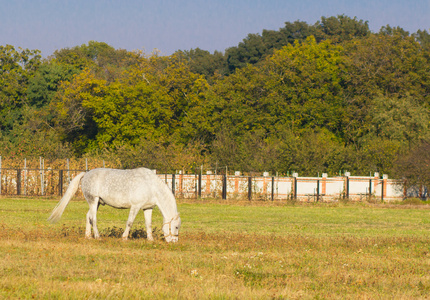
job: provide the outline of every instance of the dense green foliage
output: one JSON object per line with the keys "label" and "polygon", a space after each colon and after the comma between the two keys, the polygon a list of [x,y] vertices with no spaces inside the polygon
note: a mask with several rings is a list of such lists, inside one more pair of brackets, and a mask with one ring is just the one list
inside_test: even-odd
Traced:
{"label": "dense green foliage", "polygon": [[177,170],[194,171],[203,165],[209,169],[215,165],[248,172],[269,171],[283,173],[295,171],[302,175],[315,175],[326,171],[330,176],[346,170],[354,174],[384,173],[400,176],[398,165],[407,161],[406,157],[430,141],[430,37],[426,30],[411,34],[402,29],[385,26],[377,34],[370,31],[367,22],[342,15],[322,19],[313,25],[297,21],[275,31],[264,30],[261,34],[250,34],[236,47],[213,53],[197,48],[165,56],[115,49],[104,43],[92,41],[84,45],[58,50],[50,58],[42,59],[37,50],[17,50],[10,46],[0,46],[0,119],[2,155],[26,157],[102,156],[106,159],[118,156],[125,168],[143,165],[165,171]]}

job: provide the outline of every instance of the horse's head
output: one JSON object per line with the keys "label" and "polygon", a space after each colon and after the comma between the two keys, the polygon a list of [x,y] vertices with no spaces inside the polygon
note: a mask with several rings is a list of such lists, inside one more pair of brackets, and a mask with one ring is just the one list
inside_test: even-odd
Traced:
{"label": "horse's head", "polygon": [[164,223],[162,228],[166,242],[176,242],[178,241],[179,231],[181,224],[181,220],[178,214],[173,219],[168,222]]}

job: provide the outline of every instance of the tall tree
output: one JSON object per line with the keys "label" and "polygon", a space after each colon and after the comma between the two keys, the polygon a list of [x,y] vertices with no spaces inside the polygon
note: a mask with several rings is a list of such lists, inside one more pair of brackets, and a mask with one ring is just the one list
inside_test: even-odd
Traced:
{"label": "tall tree", "polygon": [[25,104],[27,100],[26,95],[28,82],[33,75],[41,61],[40,50],[17,49],[10,45],[0,46],[0,128],[7,131],[12,129],[13,124],[15,120],[21,118],[21,109]]}
{"label": "tall tree", "polygon": [[408,147],[417,143],[423,140],[430,140],[430,109],[424,105],[418,103],[415,99],[408,95],[405,97],[398,98],[398,97],[389,98],[381,96],[374,99],[370,114],[371,131],[369,135],[376,136],[390,140],[396,140],[400,142],[405,143]]}
{"label": "tall tree", "polygon": [[414,147],[411,151],[399,157],[394,166],[394,173],[396,177],[400,179],[404,179],[403,184],[404,182],[405,187],[413,187],[420,189],[423,187],[430,187],[430,141],[426,140],[419,144]]}
{"label": "tall tree", "polygon": [[229,71],[233,73],[236,69],[244,67],[247,64],[255,64],[259,62],[269,55],[273,54],[274,50],[279,49],[287,45],[305,41],[309,36],[314,36],[317,42],[329,39],[334,43],[339,43],[355,39],[367,37],[371,34],[367,21],[359,20],[355,17],[353,18],[343,15],[339,15],[335,17],[323,17],[312,26],[303,21],[286,22],[284,27],[277,31],[273,30],[263,30],[262,34],[250,34],[236,47],[231,47],[226,50],[226,55]]}
{"label": "tall tree", "polygon": [[343,101],[342,83],[344,79],[344,63],[343,48],[328,41],[317,43],[314,37],[309,37],[305,42],[287,46],[277,51],[267,61],[265,67],[270,75],[267,84],[271,94],[276,96],[270,106],[274,108],[273,113],[282,124],[292,124],[294,128],[315,128],[324,127],[335,133],[339,134],[343,131],[345,109]]}
{"label": "tall tree", "polygon": [[198,48],[187,51],[177,51],[174,55],[183,62],[189,66],[191,72],[205,76],[208,81],[212,81],[219,77],[227,74],[227,62],[222,52],[216,51],[212,54],[208,51]]}
{"label": "tall tree", "polygon": [[366,37],[370,35],[371,32],[368,25],[368,21],[359,20],[355,17],[353,18],[343,15],[339,15],[336,17],[321,17],[321,21],[318,22],[314,25],[322,32],[325,39],[329,39],[333,42],[337,43]]}
{"label": "tall tree", "polygon": [[96,73],[88,69],[75,76],[71,82],[63,82],[53,104],[53,109],[57,112],[54,120],[66,140],[72,141],[75,148],[79,153],[104,148],[114,149],[126,145],[135,146],[144,138],[148,139],[166,137],[174,134],[177,140],[186,142],[189,136],[193,136],[193,132],[182,129],[188,128],[189,118],[189,110],[200,103],[203,91],[207,88],[207,83],[203,76],[192,73],[187,66],[175,57],[158,57],[154,56],[143,60],[138,66],[126,70],[113,82],[97,78]]}
{"label": "tall tree", "polygon": [[61,82],[60,86],[50,104],[50,112],[53,114],[52,123],[63,140],[69,142],[72,146],[77,155],[83,155],[88,149],[89,144],[94,140],[97,134],[97,127],[93,118],[93,112],[88,108],[83,106],[83,102],[92,99],[103,99],[106,93],[106,80],[97,79],[91,70],[87,69],[74,76],[71,81],[65,81]]}
{"label": "tall tree", "polygon": [[32,78],[29,79],[27,93],[28,101],[29,105],[34,106],[40,108],[50,103],[52,98],[57,91],[61,81],[69,81],[72,79],[73,75],[78,73],[78,70],[68,65],[63,65],[59,64],[54,61],[47,61],[42,63]]}
{"label": "tall tree", "polygon": [[347,57],[346,62],[348,75],[343,82],[345,98],[348,103],[349,118],[346,138],[349,142],[356,143],[370,130],[371,119],[370,110],[375,106],[373,101],[381,96],[400,99],[409,95],[417,104],[428,106],[430,99],[430,75],[427,70],[430,63],[429,56],[412,37],[405,37],[401,34],[390,35],[386,34],[374,34],[367,38],[353,41],[345,45]]}
{"label": "tall tree", "polygon": [[76,70],[92,69],[99,78],[109,81],[113,81],[125,70],[139,63],[142,58],[140,52],[131,52],[121,49],[116,50],[111,46],[102,42],[91,41],[85,44],[71,48],[65,48],[54,52],[52,59],[62,65],[68,65],[68,68],[78,69]]}
{"label": "tall tree", "polygon": [[428,51],[430,50],[430,35],[428,31],[426,30],[419,30],[414,34],[413,35],[416,39],[422,46],[424,48]]}

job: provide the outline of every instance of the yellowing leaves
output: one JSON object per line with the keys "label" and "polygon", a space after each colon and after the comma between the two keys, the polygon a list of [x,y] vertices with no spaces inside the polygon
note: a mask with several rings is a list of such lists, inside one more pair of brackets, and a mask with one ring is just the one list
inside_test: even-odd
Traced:
{"label": "yellowing leaves", "polygon": [[167,136],[175,132],[183,121],[188,115],[189,110],[200,103],[208,86],[203,76],[194,74],[182,63],[177,61],[174,57],[168,59],[152,57],[145,60],[139,65],[129,69],[112,82],[99,79],[89,70],[85,70],[74,77],[72,81],[63,84],[61,93],[57,95],[58,121],[65,123],[69,122],[69,129],[83,128],[82,122],[89,116],[96,127],[95,141],[90,143],[88,147],[116,147],[127,144],[133,145],[139,142],[140,138]]}

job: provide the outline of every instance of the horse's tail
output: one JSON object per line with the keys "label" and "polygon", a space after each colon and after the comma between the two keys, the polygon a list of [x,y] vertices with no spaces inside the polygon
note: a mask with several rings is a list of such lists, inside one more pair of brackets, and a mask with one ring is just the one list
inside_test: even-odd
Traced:
{"label": "horse's tail", "polygon": [[72,197],[77,191],[79,186],[80,181],[82,178],[86,173],[85,172],[81,172],[71,181],[68,188],[66,192],[62,198],[53,210],[51,215],[48,219],[49,222],[54,223],[59,221],[64,211]]}

